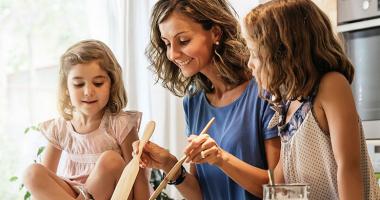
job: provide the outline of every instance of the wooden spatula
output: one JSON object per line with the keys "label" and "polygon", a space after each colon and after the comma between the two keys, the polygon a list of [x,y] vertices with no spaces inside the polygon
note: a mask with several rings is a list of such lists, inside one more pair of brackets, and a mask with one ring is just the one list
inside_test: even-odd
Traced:
{"label": "wooden spatula", "polygon": [[146,126],[142,137],[139,144],[139,153],[133,157],[133,158],[124,169],[112,195],[111,200],[127,200],[134,184],[136,178],[139,171],[139,163],[141,155],[142,154],[144,145],[147,143],[152,135],[155,128],[155,122],[153,121],[149,121]]}
{"label": "wooden spatula", "polygon": [[[188,157],[189,156],[184,155],[172,168],[165,177],[160,184],[156,189],[149,199],[150,200],[155,200],[170,180],[172,180],[177,172],[181,167],[181,166]],[[215,118],[213,117],[207,124],[201,132],[200,135],[203,134],[205,134],[212,124],[214,122]]]}

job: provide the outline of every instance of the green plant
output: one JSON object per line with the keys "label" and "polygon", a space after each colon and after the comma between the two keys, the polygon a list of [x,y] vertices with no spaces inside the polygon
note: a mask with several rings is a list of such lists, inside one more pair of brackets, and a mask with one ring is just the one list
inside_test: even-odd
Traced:
{"label": "green plant", "polygon": [[[160,170],[156,169],[152,169],[151,174],[150,182],[154,189],[155,190],[159,185],[163,179],[164,178],[163,175]],[[164,192],[161,192],[159,196],[158,196],[156,200],[175,200],[171,198]]]}
{"label": "green plant", "polygon": [[[25,200],[29,200],[31,199],[31,195],[29,191],[25,188],[23,183],[19,182],[19,177],[17,176],[12,176],[9,180],[9,181],[14,182],[18,182],[19,186],[19,190],[20,192],[24,192],[24,196],[23,199]],[[34,163],[41,162],[41,155],[45,148],[44,146],[40,146],[37,151],[37,153],[35,158],[33,161]],[[24,134],[26,134],[30,132],[31,131],[39,131],[39,128],[35,126],[32,126],[25,129]]]}

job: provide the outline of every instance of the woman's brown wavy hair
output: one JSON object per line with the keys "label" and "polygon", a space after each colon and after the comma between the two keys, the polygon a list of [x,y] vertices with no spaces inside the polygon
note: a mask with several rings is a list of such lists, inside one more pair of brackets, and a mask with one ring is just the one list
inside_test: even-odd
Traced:
{"label": "woman's brown wavy hair", "polygon": [[102,69],[106,71],[111,81],[111,85],[109,99],[106,108],[113,114],[119,113],[127,104],[127,97],[122,78],[122,70],[110,48],[102,42],[97,40],[83,40],[73,45],[61,56],[59,78],[58,105],[58,109],[62,117],[68,120],[72,119],[73,107],[68,94],[67,81],[69,71],[74,66],[78,64],[84,64],[96,61]]}
{"label": "woman's brown wavy hair", "polygon": [[220,27],[222,33],[220,43],[216,49],[219,55],[214,54],[212,60],[217,68],[218,73],[225,82],[231,85],[235,86],[239,85],[249,79],[250,70],[247,66],[249,56],[245,41],[241,35],[239,24],[234,14],[236,13],[227,1],[223,0],[159,0],[154,6],[151,17],[151,26],[150,43],[146,49],[146,55],[149,59],[152,71],[156,74],[157,81],[161,80],[164,87],[168,89],[177,96],[183,96],[187,94],[194,94],[202,89],[207,92],[212,91],[212,84],[203,74],[199,73],[191,77],[185,77],[177,66],[167,58],[166,52],[167,48],[161,38],[161,34],[159,28],[159,24],[165,20],[172,12],[177,12],[186,16],[198,23],[206,30],[210,30],[215,25]]}
{"label": "woman's brown wavy hair", "polygon": [[256,78],[259,84],[261,97],[262,95],[262,89],[261,87],[262,75],[266,75],[267,82],[266,83],[268,92],[273,95],[270,101],[276,103],[285,100],[302,99],[310,95],[313,90],[319,85],[320,80],[323,75],[329,72],[335,71],[343,74],[351,84],[354,74],[354,70],[353,66],[345,54],[338,38],[334,33],[328,18],[311,0],[273,0],[265,4],[259,6],[252,10],[245,18],[244,22],[248,37],[257,48],[258,57],[261,62],[261,67],[258,67],[256,74],[261,74]]}

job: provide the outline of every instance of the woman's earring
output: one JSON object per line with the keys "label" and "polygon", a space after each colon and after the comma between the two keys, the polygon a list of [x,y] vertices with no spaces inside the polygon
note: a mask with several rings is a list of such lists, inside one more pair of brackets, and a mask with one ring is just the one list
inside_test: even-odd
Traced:
{"label": "woman's earring", "polygon": [[218,51],[220,50],[221,46],[219,46],[220,44],[219,40],[218,42],[217,40],[214,44],[214,53],[219,60],[223,65],[225,65],[222,57],[219,53]]}

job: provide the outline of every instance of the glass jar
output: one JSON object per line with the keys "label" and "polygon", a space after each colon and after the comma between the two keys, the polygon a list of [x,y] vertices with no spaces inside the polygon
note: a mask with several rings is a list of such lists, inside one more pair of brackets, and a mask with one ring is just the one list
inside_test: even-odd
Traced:
{"label": "glass jar", "polygon": [[278,184],[272,185],[267,184],[263,185],[263,200],[308,200],[310,186],[307,184]]}

